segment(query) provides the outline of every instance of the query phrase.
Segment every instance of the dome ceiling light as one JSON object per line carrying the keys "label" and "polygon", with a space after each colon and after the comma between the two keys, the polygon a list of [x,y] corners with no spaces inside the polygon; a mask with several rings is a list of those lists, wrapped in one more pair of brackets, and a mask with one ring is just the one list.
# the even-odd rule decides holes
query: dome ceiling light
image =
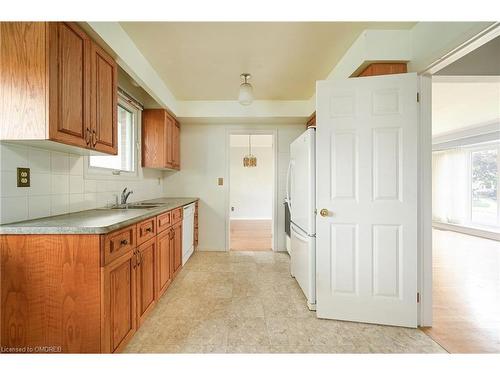
{"label": "dome ceiling light", "polygon": [[245,81],[240,85],[239,96],[238,100],[240,104],[246,106],[252,104],[254,98],[253,93],[253,88],[251,84],[247,82],[251,77],[252,76],[248,73],[244,73],[239,76]]}

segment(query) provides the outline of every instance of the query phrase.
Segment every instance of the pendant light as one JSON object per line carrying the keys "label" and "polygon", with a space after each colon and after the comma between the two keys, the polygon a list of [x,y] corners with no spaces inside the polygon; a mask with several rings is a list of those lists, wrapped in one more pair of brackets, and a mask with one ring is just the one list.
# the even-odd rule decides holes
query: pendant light
{"label": "pendant light", "polygon": [[249,151],[247,155],[243,158],[243,166],[246,167],[256,167],[257,165],[257,158],[251,152],[251,135],[249,135]]}
{"label": "pendant light", "polygon": [[253,100],[253,88],[251,84],[247,82],[251,77],[251,75],[247,73],[244,73],[239,76],[245,81],[240,85],[239,96],[238,100],[240,104],[246,106],[252,104]]}

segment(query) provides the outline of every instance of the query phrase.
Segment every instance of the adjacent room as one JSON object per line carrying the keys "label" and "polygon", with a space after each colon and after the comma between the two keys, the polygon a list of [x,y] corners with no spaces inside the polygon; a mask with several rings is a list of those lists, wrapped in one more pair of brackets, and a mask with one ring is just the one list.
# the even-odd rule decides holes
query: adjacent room
{"label": "adjacent room", "polygon": [[264,251],[273,249],[273,238],[275,177],[273,135],[257,134],[231,134],[229,143],[230,147],[229,162],[230,166],[229,177],[230,211],[229,215],[230,229],[230,250],[244,250]]}
{"label": "adjacent room", "polygon": [[500,38],[498,37],[443,69],[433,76],[432,89],[432,128],[433,144],[432,148],[433,188],[432,213],[433,223],[433,327],[424,329],[448,351],[457,353],[478,352],[498,352],[500,348],[500,215],[499,202],[500,148],[500,48]]}

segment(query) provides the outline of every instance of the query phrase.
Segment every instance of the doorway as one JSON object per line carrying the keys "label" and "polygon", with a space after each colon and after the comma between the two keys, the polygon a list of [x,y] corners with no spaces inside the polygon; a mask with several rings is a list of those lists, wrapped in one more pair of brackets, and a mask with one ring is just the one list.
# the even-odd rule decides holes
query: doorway
{"label": "doorway", "polygon": [[[500,282],[500,209],[499,205],[500,147],[500,67],[497,62],[500,58],[500,36],[496,36],[460,57],[432,72],[432,251],[430,257],[432,264],[432,308],[426,303],[427,310],[432,309],[432,326],[422,329],[448,351],[454,353],[500,353]],[[427,267],[427,279],[430,272]]]}
{"label": "doorway", "polygon": [[229,251],[271,251],[274,247],[274,212],[275,168],[274,139],[273,134],[260,134],[252,132],[229,135]]}

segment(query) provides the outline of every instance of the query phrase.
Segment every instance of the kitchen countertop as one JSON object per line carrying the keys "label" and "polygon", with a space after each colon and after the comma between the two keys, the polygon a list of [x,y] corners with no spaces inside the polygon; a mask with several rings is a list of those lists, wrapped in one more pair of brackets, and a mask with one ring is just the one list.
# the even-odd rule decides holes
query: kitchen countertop
{"label": "kitchen countertop", "polygon": [[144,220],[170,210],[187,205],[198,200],[198,198],[158,198],[139,202],[131,202],[131,204],[136,203],[161,203],[160,206],[152,208],[128,209],[121,209],[101,208],[48,217],[13,223],[0,225],[0,234],[105,234],[110,232]]}

